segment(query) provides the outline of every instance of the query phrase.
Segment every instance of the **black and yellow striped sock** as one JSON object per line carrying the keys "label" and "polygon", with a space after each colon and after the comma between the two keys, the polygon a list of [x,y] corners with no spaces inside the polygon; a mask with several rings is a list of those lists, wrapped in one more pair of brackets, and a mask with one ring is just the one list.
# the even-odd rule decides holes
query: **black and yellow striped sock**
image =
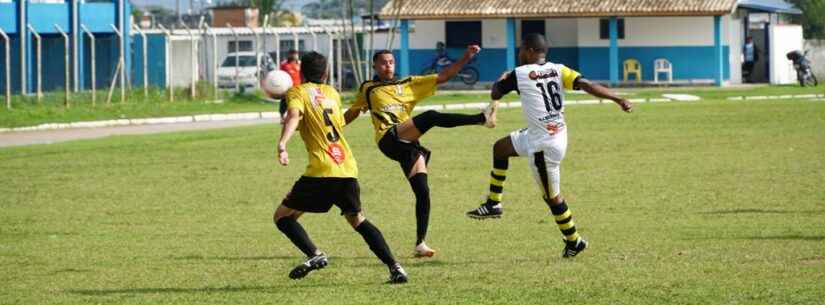
{"label": "black and yellow striped sock", "polygon": [[495,205],[500,203],[502,199],[503,188],[506,177],[506,173],[509,166],[509,159],[498,159],[494,158],[493,170],[491,171],[490,186],[489,190],[490,192],[487,201],[487,203],[491,205]]}
{"label": "black and yellow striped sock", "polygon": [[556,223],[567,241],[573,242],[579,239],[579,235],[576,230],[575,224],[573,220],[572,214],[564,201],[559,204],[552,204],[548,202],[548,204],[554,217]]}

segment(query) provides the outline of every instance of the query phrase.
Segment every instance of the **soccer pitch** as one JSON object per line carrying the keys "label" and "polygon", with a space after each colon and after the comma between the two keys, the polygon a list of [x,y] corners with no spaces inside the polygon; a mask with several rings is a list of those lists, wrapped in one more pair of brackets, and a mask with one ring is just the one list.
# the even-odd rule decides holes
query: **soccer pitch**
{"label": "soccer pitch", "polygon": [[296,282],[287,278],[288,271],[304,258],[272,224],[272,210],[304,169],[307,159],[299,138],[290,144],[291,166],[278,166],[274,149],[280,127],[275,125],[186,133],[123,137],[59,144],[0,149],[0,210],[0,304],[713,304],[822,304],[825,294],[825,103],[807,101],[707,102],[640,104],[629,116],[613,105],[576,105],[567,108],[570,144],[562,169],[562,191],[568,200],[580,233],[591,241],[590,248],[572,260],[561,259],[563,244],[527,168],[526,159],[512,160],[504,194],[504,218],[476,222],[463,214],[478,205],[487,193],[492,142],[523,125],[520,109],[501,109],[498,128],[491,130],[479,127],[431,130],[421,141],[434,152],[429,175],[433,205],[428,244],[440,252],[432,259],[411,258],[415,233],[414,198],[397,165],[382,156],[373,142],[369,119],[361,118],[345,131],[359,164],[362,199],[367,217],[382,230],[397,258],[410,274],[410,284],[385,286],[387,270],[337,212],[302,217],[302,222],[320,249],[330,254],[330,266]]}

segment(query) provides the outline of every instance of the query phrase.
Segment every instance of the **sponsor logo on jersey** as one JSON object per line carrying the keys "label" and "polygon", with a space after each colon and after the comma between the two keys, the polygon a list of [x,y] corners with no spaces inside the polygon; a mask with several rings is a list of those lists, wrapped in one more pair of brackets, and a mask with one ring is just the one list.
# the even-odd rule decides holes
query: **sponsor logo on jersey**
{"label": "sponsor logo on jersey", "polygon": [[393,104],[389,104],[382,107],[381,110],[383,112],[387,112],[394,113],[403,112],[404,110],[403,105],[401,104],[395,103]]}
{"label": "sponsor logo on jersey", "polygon": [[346,158],[346,155],[343,148],[340,144],[336,143],[330,143],[326,151],[327,153],[332,159],[335,163],[339,165],[343,163]]}
{"label": "sponsor logo on jersey", "polygon": [[559,76],[558,72],[554,69],[549,69],[551,70],[537,71],[533,71],[529,72],[528,77],[532,80],[537,80],[541,79],[554,78]]}

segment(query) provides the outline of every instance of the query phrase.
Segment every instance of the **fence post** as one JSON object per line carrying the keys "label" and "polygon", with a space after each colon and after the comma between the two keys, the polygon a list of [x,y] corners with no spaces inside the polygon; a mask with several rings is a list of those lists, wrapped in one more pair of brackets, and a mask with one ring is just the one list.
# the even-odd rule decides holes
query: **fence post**
{"label": "fence post", "polygon": [[92,102],[92,107],[96,107],[96,66],[95,68],[96,63],[95,38],[92,32],[87,29],[82,23],[80,26],[82,30],[86,33],[90,40],[90,60],[91,66],[90,68],[91,72],[90,77],[91,75]]}
{"label": "fence post", "polygon": [[123,34],[114,24],[109,24],[118,37],[119,54],[119,58],[118,60],[121,67],[119,71],[119,76],[117,75],[114,77],[120,79],[121,97],[121,103],[125,103],[125,81],[124,74],[125,64],[123,44]]}
{"label": "fence post", "polygon": [[11,74],[10,45],[10,40],[6,33],[0,28],[0,36],[2,36],[4,40],[5,46],[5,70],[5,97],[6,109],[12,109],[11,102]]}
{"label": "fence post", "polygon": [[64,105],[66,108],[70,108],[70,89],[71,85],[70,78],[70,69],[71,67],[69,59],[69,54],[70,50],[69,45],[69,37],[58,24],[54,24],[57,31],[63,36],[64,40],[64,57],[65,79],[65,90]]}
{"label": "fence post", "polygon": [[164,26],[159,24],[158,27],[164,32],[165,38],[165,50],[166,84],[169,96],[169,101],[174,103],[174,88],[172,82],[173,69],[170,67],[171,62],[170,58],[171,54],[171,44],[172,34]]}
{"label": "fence post", "polygon": [[41,53],[42,46],[41,43],[41,37],[33,27],[28,23],[28,28],[36,40],[36,62],[37,84],[37,91],[36,95],[38,103],[42,103],[42,96],[43,98],[42,89],[42,67],[41,60],[42,62]]}

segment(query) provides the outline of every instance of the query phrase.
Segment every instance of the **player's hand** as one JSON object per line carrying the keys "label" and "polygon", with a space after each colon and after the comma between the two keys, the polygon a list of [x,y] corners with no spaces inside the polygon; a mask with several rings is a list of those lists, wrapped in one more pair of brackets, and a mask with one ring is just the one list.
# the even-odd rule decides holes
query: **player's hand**
{"label": "player's hand", "polygon": [[287,166],[289,163],[289,158],[288,153],[285,148],[286,147],[280,147],[278,148],[279,158],[279,163],[284,166]]}
{"label": "player's hand", "polygon": [[629,113],[631,113],[633,109],[633,104],[627,100],[622,98],[617,101],[618,104],[624,112]]}
{"label": "player's hand", "polygon": [[466,50],[464,56],[466,58],[471,58],[478,54],[481,50],[481,47],[478,45],[469,45]]}

